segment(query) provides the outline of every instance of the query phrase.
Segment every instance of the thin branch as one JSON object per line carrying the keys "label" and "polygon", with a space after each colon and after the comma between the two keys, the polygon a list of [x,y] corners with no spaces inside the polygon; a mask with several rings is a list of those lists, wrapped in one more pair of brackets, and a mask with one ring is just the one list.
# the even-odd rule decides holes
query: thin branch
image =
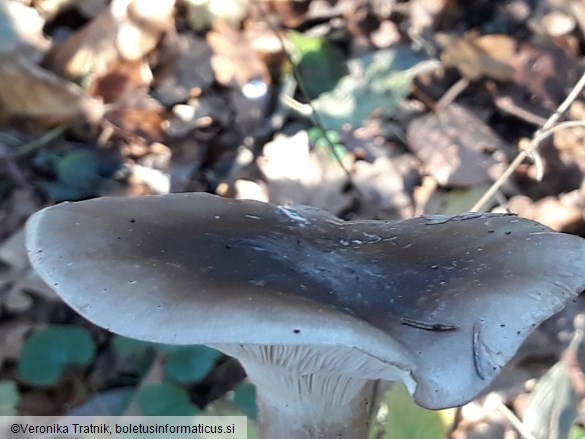
{"label": "thin branch", "polygon": [[345,174],[351,186],[356,192],[357,195],[361,197],[359,190],[356,185],[350,172],[345,166],[341,157],[335,146],[329,137],[325,129],[319,114],[312,102],[303,80],[287,48],[284,40],[278,29],[274,25],[271,21],[268,13],[259,0],[252,0],[264,18],[269,27],[278,39],[287,60],[290,64],[292,68],[292,73],[297,83],[300,92],[307,101],[305,108],[310,108],[310,117],[314,126],[319,130],[321,135],[325,140],[328,147],[333,156]]}
{"label": "thin branch", "polygon": [[446,107],[454,102],[459,95],[469,86],[469,81],[465,78],[461,78],[447,90],[447,92],[438,100],[437,107],[441,109]]}
{"label": "thin branch", "polygon": [[[484,194],[476,204],[471,209],[471,211],[480,211],[500,188],[521,163],[527,157],[537,150],[543,140],[552,134],[556,129],[557,122],[560,118],[568,109],[585,87],[585,75],[584,73],[566,98],[552,115],[548,118],[546,122],[534,135],[529,145],[529,147],[521,151],[503,173]],[[558,126],[563,126],[567,128],[566,124],[558,124]]]}
{"label": "thin branch", "polygon": [[498,97],[496,96],[494,100],[496,107],[503,111],[520,119],[526,122],[540,127],[547,123],[545,118],[531,112],[524,108],[517,106],[514,102],[510,97]]}
{"label": "thin branch", "polygon": [[18,156],[26,155],[46,145],[54,140],[64,133],[67,127],[67,124],[62,124],[48,131],[41,136],[34,140],[25,144],[20,145],[17,147],[16,154]]}
{"label": "thin branch", "polygon": [[521,435],[523,439],[535,439],[535,436],[529,431],[526,428],[518,418],[505,404],[498,400],[496,407],[500,412],[517,431]]}
{"label": "thin branch", "polygon": [[531,143],[539,144],[541,142],[555,133],[559,131],[567,129],[580,128],[585,128],[585,121],[579,120],[581,121],[565,121],[557,124],[546,131],[540,132],[540,134],[537,133]]}

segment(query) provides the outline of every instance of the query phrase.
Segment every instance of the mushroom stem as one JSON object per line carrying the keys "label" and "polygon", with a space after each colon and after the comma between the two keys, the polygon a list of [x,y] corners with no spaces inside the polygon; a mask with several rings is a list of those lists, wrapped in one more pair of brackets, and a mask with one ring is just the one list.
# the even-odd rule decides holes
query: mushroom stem
{"label": "mushroom stem", "polygon": [[[341,376],[329,376],[316,374],[291,376],[286,370],[267,370],[267,368],[244,365],[250,379],[256,386],[259,415],[259,434],[261,439],[284,437],[291,439],[317,439],[366,438],[372,413],[375,382]],[[289,398],[292,392],[296,393],[296,398]]]}
{"label": "mushroom stem", "polygon": [[375,381],[356,377],[328,372],[321,359],[292,354],[283,358],[281,348],[265,345],[217,345],[213,346],[238,359],[246,371],[251,382],[255,383],[259,413],[259,434],[261,439],[271,439],[279,437],[290,439],[319,439],[366,438],[374,407]]}

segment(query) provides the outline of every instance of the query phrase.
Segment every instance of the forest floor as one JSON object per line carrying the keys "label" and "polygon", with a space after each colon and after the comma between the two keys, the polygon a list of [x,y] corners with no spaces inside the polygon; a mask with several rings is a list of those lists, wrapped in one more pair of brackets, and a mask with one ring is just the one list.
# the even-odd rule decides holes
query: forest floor
{"label": "forest floor", "polygon": [[[204,191],[227,197],[317,206],[345,219],[403,219],[422,214],[455,214],[472,210],[508,211],[540,222],[556,230],[585,237],[585,95],[576,85],[585,72],[585,4],[572,0],[512,1],[400,0],[222,0],[8,0],[0,4],[0,415],[18,414],[127,413],[128,404],[159,415],[154,402],[168,397],[166,412],[243,413],[255,418],[254,391],[237,362],[208,349],[154,346],[116,337],[76,316],[31,270],[24,247],[24,224],[31,214],[54,203],[106,196],[129,196]],[[585,310],[581,298],[533,333],[512,363],[485,395],[461,408],[429,417],[430,431],[441,422],[439,437],[486,439],[537,437],[523,419],[536,417],[574,438],[585,438],[584,357],[579,350],[576,371],[568,372],[566,349],[575,331],[573,320]],[[529,403],[536,382],[557,390],[554,400]],[[525,156],[489,198],[476,204],[521,152]],[[575,413],[574,429],[552,412],[553,405]],[[555,121],[550,119],[573,89],[575,95]],[[392,437],[416,437],[406,429]],[[410,416],[428,419],[414,408]]]}

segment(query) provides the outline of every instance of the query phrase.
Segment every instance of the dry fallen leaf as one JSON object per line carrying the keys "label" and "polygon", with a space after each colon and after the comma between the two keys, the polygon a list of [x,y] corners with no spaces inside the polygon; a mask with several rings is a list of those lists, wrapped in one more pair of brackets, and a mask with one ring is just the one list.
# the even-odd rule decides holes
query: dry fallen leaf
{"label": "dry fallen leaf", "polygon": [[165,110],[153,101],[149,101],[143,105],[129,106],[122,106],[105,113],[104,118],[118,134],[124,137],[131,136],[136,136],[151,141],[158,141],[162,139],[164,134],[163,125],[163,118]]}
{"label": "dry fallen leaf", "polygon": [[23,312],[29,309],[33,303],[32,297],[26,292],[34,292],[46,298],[58,300],[58,297],[51,288],[48,287],[32,269],[29,262],[25,246],[25,238],[24,227],[23,226],[0,244],[0,302],[7,311],[17,313]]}
{"label": "dry fallen leaf", "polygon": [[263,202],[270,202],[267,185],[261,181],[254,181],[239,179],[234,182],[234,190],[235,188],[234,198],[238,199],[255,200]]}
{"label": "dry fallen leaf", "polygon": [[286,33],[282,30],[277,35],[266,20],[261,19],[256,21],[247,20],[243,31],[245,40],[248,42],[250,47],[268,67],[272,71],[278,71],[286,60],[283,46],[280,38],[286,39]]}
{"label": "dry fallen leaf", "polygon": [[511,198],[508,203],[507,209],[523,217],[537,221],[557,231],[568,233],[576,233],[585,231],[585,222],[580,208],[569,203],[571,197],[563,197],[549,196],[536,201],[531,200],[528,196],[520,195]]}
{"label": "dry fallen leaf", "polygon": [[337,214],[349,207],[351,203],[351,196],[343,192],[343,188],[346,182],[346,178],[338,163],[331,160],[323,160],[310,150],[308,134],[304,131],[300,131],[291,137],[281,135],[277,136],[273,141],[265,145],[262,156],[257,159],[258,166],[264,175],[267,182],[268,191],[270,202],[278,204],[303,204],[310,205],[327,210],[332,213]]}
{"label": "dry fallen leaf", "polygon": [[54,47],[45,62],[48,67],[61,75],[76,79],[90,75],[99,76],[106,73],[111,63],[115,62],[121,59],[128,61],[138,61],[155,48],[164,32],[173,29],[174,25],[173,17],[175,0],[161,0],[154,2],[147,0],[113,0],[109,7],[105,9],[86,25],[76,32],[63,43]]}
{"label": "dry fallen leaf", "polygon": [[560,152],[568,155],[574,159],[579,165],[582,171],[585,172],[585,103],[582,101],[576,101],[571,105],[568,116],[570,120],[583,122],[583,126],[577,126],[565,129],[555,131],[553,137],[555,146]]}
{"label": "dry fallen leaf", "polygon": [[[264,147],[263,155],[256,161],[265,178],[269,201],[278,204],[306,204],[321,208],[338,215],[353,207],[355,193],[347,190],[347,177],[337,161],[332,158],[329,150],[310,150],[307,132],[301,131],[290,137],[278,136]],[[365,161],[355,161],[353,155],[346,155],[343,159],[345,167],[351,172],[353,181],[360,194],[360,216],[366,218],[376,218],[396,219],[412,216],[412,201],[405,191],[404,177],[393,161],[386,157],[380,157],[372,163]],[[250,182],[245,186],[241,185],[238,189],[245,191],[237,196],[247,196],[262,197],[264,188],[250,186],[254,184]]]}
{"label": "dry fallen leaf", "polygon": [[441,59],[446,66],[457,68],[464,77],[474,80],[484,76],[504,81],[511,80],[514,74],[513,66],[517,42],[507,35],[493,35],[477,36],[468,34],[462,37],[456,37],[438,33],[435,37],[443,49]]}
{"label": "dry fallen leaf", "polygon": [[212,50],[203,38],[187,34],[178,34],[165,38],[158,50],[159,54],[159,65],[157,72],[156,84],[153,96],[167,107],[186,101],[191,97],[199,96],[203,90],[209,88],[214,82],[214,74],[210,64]]}
{"label": "dry fallen leaf", "polygon": [[567,92],[574,84],[576,80],[583,72],[585,68],[581,61],[556,45],[542,42],[537,45],[526,43],[521,45],[514,59],[514,73],[513,82],[522,88],[522,92],[528,101],[535,101],[550,111],[554,110],[565,97]]}
{"label": "dry fallen leaf", "polygon": [[128,61],[121,59],[112,63],[105,74],[95,78],[90,84],[88,88],[88,94],[101,97],[106,104],[118,102],[122,101],[138,91],[147,91],[152,79],[152,73],[146,60]]}
{"label": "dry fallen leaf", "polygon": [[319,11],[315,11],[315,9],[330,9],[331,5],[327,2],[319,1],[293,0],[262,0],[269,12],[273,13],[284,26],[288,28],[297,28],[309,18],[317,18]]}
{"label": "dry fallen leaf", "polygon": [[386,157],[380,157],[373,162],[359,161],[355,162],[354,182],[358,188],[362,199],[359,214],[361,218],[396,219],[408,218],[413,216],[413,208],[412,199],[405,191],[404,177],[391,159]]}
{"label": "dry fallen leaf", "polygon": [[90,74],[98,76],[106,73],[108,65],[118,59],[119,55],[115,45],[115,37],[117,29],[117,24],[110,8],[105,9],[86,25],[74,33],[62,43],[54,46],[45,59],[45,65],[57,74],[74,79],[78,79]]}
{"label": "dry fallen leaf", "polygon": [[103,109],[100,103],[86,96],[81,88],[75,84],[59,77],[35,64],[20,54],[0,55],[0,119],[9,119],[13,117],[23,117],[37,120],[48,125],[66,122],[85,116],[92,120],[99,118]]}
{"label": "dry fallen leaf", "polygon": [[17,53],[27,49],[40,50],[42,51],[48,48],[49,42],[44,36],[43,29],[45,22],[39,15],[36,10],[19,2],[13,1],[5,1],[0,3],[0,53]]}
{"label": "dry fallen leaf", "polygon": [[51,20],[60,13],[67,10],[75,9],[85,17],[91,18],[97,15],[106,7],[110,0],[33,0],[32,2],[41,15],[47,20]]}
{"label": "dry fallen leaf", "polygon": [[399,43],[401,37],[398,26],[393,22],[389,20],[386,20],[381,22],[378,28],[370,34],[370,40],[374,46],[380,49],[385,49],[390,47]]}
{"label": "dry fallen leaf", "polygon": [[424,115],[413,120],[409,125],[407,131],[408,144],[423,162],[425,170],[435,178],[440,185],[460,187],[477,185],[489,181],[488,168],[496,162],[491,156],[492,152],[501,149],[506,149],[506,145],[499,136],[469,110],[457,104],[452,104],[433,113]]}
{"label": "dry fallen leaf", "polygon": [[21,319],[11,319],[11,320],[0,323],[0,368],[5,360],[14,360],[18,359],[25,339],[29,335],[31,331],[37,328],[43,327],[44,325],[30,321]]}
{"label": "dry fallen leaf", "polygon": [[26,294],[17,287],[19,281],[30,267],[27,258],[24,241],[24,231],[22,228],[14,233],[7,239],[0,243],[0,303],[6,311],[17,313],[27,311],[32,305],[32,298]]}
{"label": "dry fallen leaf", "polygon": [[116,46],[122,58],[129,61],[139,60],[155,48],[163,33],[174,28],[174,22],[173,17],[175,4],[175,0],[112,0],[112,12],[118,23],[118,27],[116,35]]}
{"label": "dry fallen leaf", "polygon": [[534,3],[534,9],[527,22],[529,29],[537,35],[542,36],[555,38],[556,42],[558,43],[567,38],[570,34],[574,32],[577,25],[581,28],[581,32],[585,27],[585,18],[583,15],[585,12],[585,4],[579,0],[545,0]]}
{"label": "dry fallen leaf", "polygon": [[187,18],[192,29],[198,32],[209,28],[215,20],[222,20],[232,24],[238,26],[246,16],[248,11],[248,0],[185,0],[184,4],[187,14]]}
{"label": "dry fallen leaf", "polygon": [[[410,15],[412,30],[418,34],[424,35],[433,31],[441,20],[442,16],[446,15],[446,12],[457,7],[454,2],[447,0],[411,0],[409,3]],[[453,11],[450,12],[453,16]]]}
{"label": "dry fallen leaf", "polygon": [[260,80],[265,83],[270,83],[270,76],[266,65],[261,61],[259,57],[249,46],[241,33],[232,26],[222,21],[216,21],[213,26],[213,30],[207,34],[207,39],[214,52],[211,60],[211,64],[218,82],[224,85],[237,86],[239,89],[252,80]]}

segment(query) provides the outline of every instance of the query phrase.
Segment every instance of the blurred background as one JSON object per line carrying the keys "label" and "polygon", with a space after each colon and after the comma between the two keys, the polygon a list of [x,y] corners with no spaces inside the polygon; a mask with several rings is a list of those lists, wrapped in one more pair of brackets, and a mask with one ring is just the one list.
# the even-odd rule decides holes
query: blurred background
{"label": "blurred background", "polygon": [[[236,198],[313,205],[346,219],[402,219],[422,214],[454,214],[469,211],[522,150],[527,156],[478,209],[512,212],[541,222],[558,231],[585,236],[585,97],[580,90],[557,124],[538,132],[585,73],[585,2],[578,0],[313,0],[0,0],[0,415],[135,414],[159,415],[208,414],[246,414],[250,420],[250,439],[254,437],[254,390],[238,363],[209,348],[153,345],[112,335],[77,316],[30,269],[24,247],[23,224],[32,213],[50,204],[107,196],[122,197],[200,191]],[[390,388],[380,408],[370,437],[442,439],[585,438],[585,381],[582,342],[584,302],[581,298],[535,331],[503,374],[483,396],[460,408],[431,413],[415,406],[401,387]]]}

